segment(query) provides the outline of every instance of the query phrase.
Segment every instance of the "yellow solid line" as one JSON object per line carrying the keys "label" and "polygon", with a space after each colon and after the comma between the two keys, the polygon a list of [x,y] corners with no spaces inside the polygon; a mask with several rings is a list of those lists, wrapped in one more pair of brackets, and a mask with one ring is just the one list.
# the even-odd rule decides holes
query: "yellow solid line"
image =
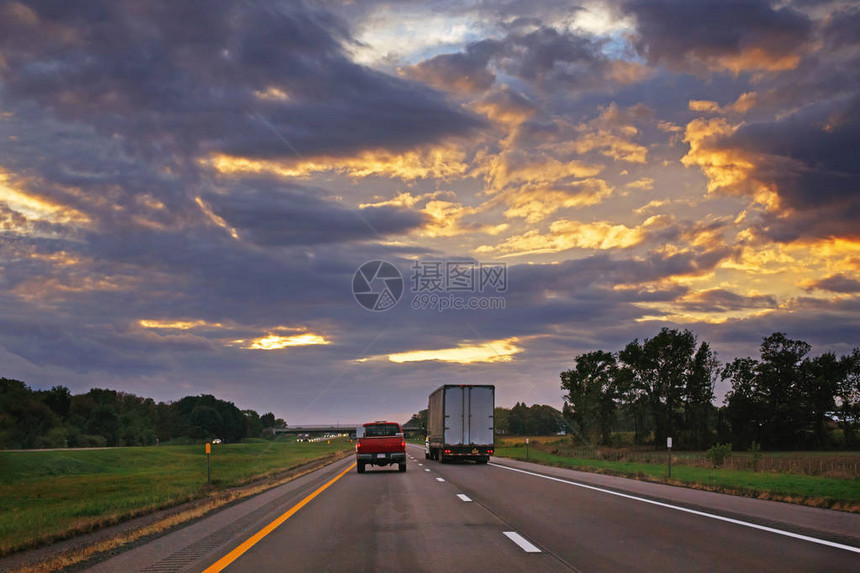
{"label": "yellow solid line", "polygon": [[216,573],[220,572],[288,519],[308,503],[333,484],[354,467],[357,463],[353,463],[339,474],[328,482],[316,490],[290,509],[263,528],[205,570],[203,573]]}

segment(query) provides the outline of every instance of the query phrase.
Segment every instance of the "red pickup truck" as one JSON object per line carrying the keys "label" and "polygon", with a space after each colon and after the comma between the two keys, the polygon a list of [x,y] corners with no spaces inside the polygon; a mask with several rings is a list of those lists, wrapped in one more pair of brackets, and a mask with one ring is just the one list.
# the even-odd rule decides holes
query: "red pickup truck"
{"label": "red pickup truck", "polygon": [[358,430],[358,438],[356,446],[357,473],[364,473],[366,465],[373,465],[385,466],[391,464],[398,464],[400,472],[406,472],[406,455],[405,451],[406,445],[400,425],[396,422],[377,421],[364,424]]}

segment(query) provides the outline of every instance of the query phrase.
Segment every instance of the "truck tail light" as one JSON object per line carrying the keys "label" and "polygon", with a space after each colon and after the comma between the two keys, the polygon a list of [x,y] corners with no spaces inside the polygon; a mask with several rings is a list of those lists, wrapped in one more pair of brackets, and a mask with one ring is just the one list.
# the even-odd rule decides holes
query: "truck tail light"
{"label": "truck tail light", "polygon": [[488,454],[493,454],[494,452],[494,450],[493,449],[489,449],[488,452]]}
{"label": "truck tail light", "polygon": [[401,440],[401,448],[405,448],[406,447],[406,443],[405,440]]}
{"label": "truck tail light", "polygon": [[451,452],[451,450],[449,449],[447,449],[445,450],[444,451],[445,454],[450,454]]}
{"label": "truck tail light", "polygon": [[358,451],[360,448],[361,447],[361,443],[360,442],[356,442],[356,450]]}

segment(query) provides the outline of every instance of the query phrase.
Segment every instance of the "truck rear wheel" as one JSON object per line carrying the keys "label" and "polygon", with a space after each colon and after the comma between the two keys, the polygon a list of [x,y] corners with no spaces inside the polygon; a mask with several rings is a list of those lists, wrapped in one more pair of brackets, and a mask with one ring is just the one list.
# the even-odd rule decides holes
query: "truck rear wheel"
{"label": "truck rear wheel", "polygon": [[438,461],[441,463],[447,463],[447,458],[441,450],[440,450],[437,455],[438,455]]}
{"label": "truck rear wheel", "polygon": [[406,465],[405,463],[401,463],[400,465],[399,463],[399,472],[406,472]]}
{"label": "truck rear wheel", "polygon": [[364,473],[365,471],[365,463],[363,462],[357,462],[357,472],[360,473]]}

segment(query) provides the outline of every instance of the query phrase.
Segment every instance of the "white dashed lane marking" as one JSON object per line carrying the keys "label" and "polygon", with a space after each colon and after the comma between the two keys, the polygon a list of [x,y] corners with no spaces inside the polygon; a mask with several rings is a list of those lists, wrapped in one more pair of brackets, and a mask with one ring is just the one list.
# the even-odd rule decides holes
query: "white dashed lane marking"
{"label": "white dashed lane marking", "polygon": [[524,551],[530,553],[538,553],[542,551],[520,535],[516,532],[512,531],[507,531],[502,533],[506,536],[519,546]]}

